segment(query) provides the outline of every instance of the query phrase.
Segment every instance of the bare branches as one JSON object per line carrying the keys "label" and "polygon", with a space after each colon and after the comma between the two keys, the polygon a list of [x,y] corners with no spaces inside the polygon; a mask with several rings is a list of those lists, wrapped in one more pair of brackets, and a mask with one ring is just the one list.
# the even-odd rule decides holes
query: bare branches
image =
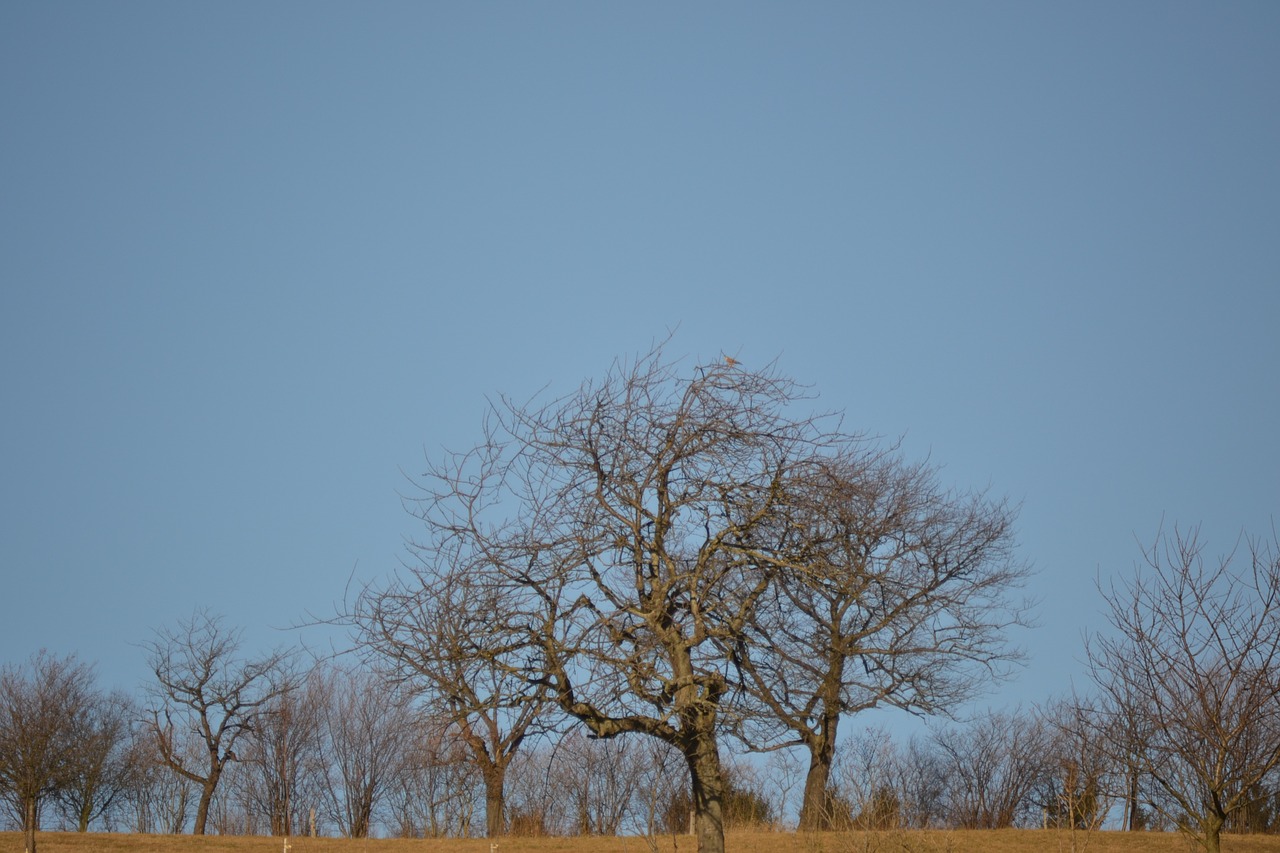
{"label": "bare branches", "polygon": [[1280,647],[1280,551],[1274,543],[1246,540],[1248,566],[1238,569],[1239,549],[1215,561],[1206,561],[1197,530],[1175,530],[1144,552],[1146,568],[1130,582],[1103,590],[1110,606],[1111,633],[1090,637],[1087,650],[1092,673],[1106,700],[1112,746],[1117,759],[1136,763],[1142,774],[1154,781],[1170,805],[1157,804],[1172,821],[1195,835],[1210,853],[1216,853],[1223,824],[1233,813],[1248,806],[1257,786],[1280,762],[1280,685],[1276,665]]}
{"label": "bare branches", "polygon": [[72,655],[63,659],[42,651],[34,655],[26,666],[5,665],[0,671],[0,790],[12,798],[22,821],[26,851],[35,853],[41,801],[72,783],[79,767],[79,736],[99,699],[93,687],[92,668]]}
{"label": "bare branches", "polygon": [[[786,484],[827,448],[849,439],[823,429],[823,419],[791,414],[807,392],[769,367],[755,372],[721,362],[695,368],[689,377],[658,348],[635,359],[616,361],[607,374],[564,397],[544,402],[498,399],[492,406],[477,446],[432,464],[407,507],[424,522],[425,536],[413,546],[418,562],[400,580],[362,595],[354,614],[362,645],[395,664],[398,673],[430,685],[429,693],[475,725],[488,725],[499,706],[508,732],[518,732],[546,698],[601,738],[636,732],[659,738],[679,750],[691,767],[702,844],[711,851],[722,847],[717,733],[731,691],[732,652],[752,612],[779,572],[794,568],[792,551],[778,547],[771,532],[790,493]],[[484,684],[484,696],[467,686]]]}
{"label": "bare branches", "polygon": [[547,689],[539,684],[541,669],[516,597],[486,575],[474,555],[462,549],[463,540],[446,533],[438,550],[420,549],[423,563],[383,586],[365,586],[345,617],[355,630],[358,645],[373,664],[384,669],[412,693],[424,699],[435,716],[447,720],[469,750],[487,789],[487,827],[491,837],[504,833],[504,785],[507,766],[527,738],[546,730]]}
{"label": "bare branches", "polygon": [[821,829],[838,726],[842,716],[885,704],[922,713],[944,713],[1004,673],[1020,654],[1006,643],[1007,629],[1024,623],[1027,604],[1012,597],[1029,570],[1012,556],[1014,511],[1002,502],[942,489],[932,467],[904,463],[894,451],[853,443],[837,454],[815,460],[802,477],[789,484],[788,512],[777,526],[779,542],[793,549],[797,570],[781,573],[747,627],[745,639],[735,650],[735,663],[757,712],[742,719],[741,737],[757,749],[803,745],[812,757],[800,825]]}
{"label": "bare branches", "polygon": [[[830,718],[884,701],[931,710],[955,700],[1013,656],[1002,647],[1003,629],[1020,618],[1004,599],[1024,571],[1010,557],[1012,511],[980,497],[941,493],[928,470],[902,466],[827,415],[802,413],[809,391],[769,366],[753,371],[733,360],[685,368],[664,356],[661,344],[558,399],[493,402],[476,447],[432,463],[407,506],[424,524],[424,536],[412,544],[416,561],[396,582],[366,590],[352,612],[362,646],[393,664],[400,676],[429,685],[428,693],[476,725],[501,706],[508,731],[547,698],[599,738],[640,732],[676,749],[687,762],[701,850],[722,851],[724,784],[717,739],[750,709],[791,717],[786,728],[808,731],[817,706]],[[844,662],[855,658],[866,675],[856,679]],[[814,646],[814,625],[834,628]],[[759,699],[754,707],[744,701],[744,687]]]}
{"label": "bare branches", "polygon": [[[193,834],[205,834],[209,806],[226,764],[237,759],[234,748],[239,738],[254,727],[270,701],[295,686],[289,667],[292,655],[281,650],[248,661],[240,657],[241,632],[227,627],[221,617],[198,609],[189,620],[181,620],[175,628],[157,629],[155,638],[145,645],[156,682],[150,689],[154,703],[149,712],[148,725],[163,762],[174,771],[202,787]],[[189,758],[193,753],[202,757],[198,765]]]}

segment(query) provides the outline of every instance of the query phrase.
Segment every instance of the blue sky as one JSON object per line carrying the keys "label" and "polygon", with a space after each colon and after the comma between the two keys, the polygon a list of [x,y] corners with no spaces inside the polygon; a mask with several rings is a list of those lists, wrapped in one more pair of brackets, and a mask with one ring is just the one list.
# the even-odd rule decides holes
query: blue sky
{"label": "blue sky", "polygon": [[20,661],[40,646],[97,661],[102,682],[131,689],[147,676],[139,642],[201,605],[225,614],[257,646],[296,641],[274,627],[331,610],[348,579],[394,571],[415,528],[397,498],[426,455],[475,441],[486,396],[568,390],[677,328],[670,351],[694,362],[732,352],[749,367],[775,359],[860,430],[903,439],[909,457],[929,456],[956,487],[986,487],[1021,504],[1020,553],[1035,564],[1040,628],[1020,635],[1032,664],[988,703],[1042,700],[1080,678],[1081,632],[1101,624],[1094,579],[1128,572],[1161,523],[1201,524],[1213,551],[1228,551],[1243,528],[1267,536],[1280,513],[1280,101],[1280,5],[1268,2],[876,3],[9,3],[0,4],[0,578],[5,589],[0,658]]}

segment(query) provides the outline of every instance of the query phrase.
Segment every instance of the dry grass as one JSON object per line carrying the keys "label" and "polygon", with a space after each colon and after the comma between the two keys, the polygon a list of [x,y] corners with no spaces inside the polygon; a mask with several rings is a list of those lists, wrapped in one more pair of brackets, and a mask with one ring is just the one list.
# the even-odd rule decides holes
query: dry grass
{"label": "dry grass", "polygon": [[[729,853],[1073,853],[1090,853],[1191,853],[1195,848],[1186,838],[1172,833],[1075,833],[1047,830],[950,831],[940,830],[806,834],[759,832],[730,832],[726,845]],[[280,853],[284,853],[284,839],[265,837],[42,833],[38,837],[38,853]],[[410,840],[394,839],[359,840],[291,838],[289,853],[490,853],[492,843],[487,839]],[[537,838],[510,837],[496,841],[498,853],[652,853],[648,840],[635,837]],[[1225,836],[1222,844],[1226,853],[1280,853],[1280,836]],[[696,853],[695,840],[689,836],[664,836],[658,839],[658,853]],[[0,833],[0,851],[22,851],[22,836],[17,833]]]}

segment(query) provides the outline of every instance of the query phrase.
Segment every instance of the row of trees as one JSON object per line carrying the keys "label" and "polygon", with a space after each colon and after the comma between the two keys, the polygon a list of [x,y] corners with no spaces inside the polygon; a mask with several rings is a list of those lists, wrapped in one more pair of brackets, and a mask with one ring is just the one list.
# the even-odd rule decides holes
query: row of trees
{"label": "row of trees", "polygon": [[[150,653],[156,679],[142,702],[96,689],[90,666],[39,652],[27,664],[0,669],[0,788],[15,823],[27,828],[30,851],[42,810],[65,828],[179,832],[189,827],[227,833],[366,835],[375,830],[403,836],[469,835],[479,829],[488,787],[470,744],[478,737],[374,670],[321,662],[302,669],[280,652],[250,662],[239,658],[238,636],[218,619],[199,612],[175,629],[158,631]],[[962,724],[939,726],[899,744],[882,730],[865,731],[836,748],[821,823],[829,828],[967,827],[1050,826],[1075,832],[1098,828],[1108,817],[1131,829],[1178,827],[1196,834],[1212,850],[1222,831],[1280,831],[1274,667],[1275,615],[1265,591],[1280,587],[1273,551],[1247,542],[1248,570],[1232,571],[1233,555],[1206,566],[1195,535],[1174,533],[1149,553],[1146,570],[1108,594],[1115,630],[1091,639],[1088,649],[1100,690],[1035,709],[986,715]],[[508,757],[503,831],[531,834],[654,834],[685,831],[693,810],[683,756],[653,738],[587,738],[580,729],[553,726],[549,708],[540,735]],[[780,750],[767,764],[730,760],[726,766],[725,824],[774,825],[794,808],[789,793],[807,788],[808,764]],[[1138,686],[1118,680],[1116,672],[1141,676]],[[1162,660],[1162,679],[1147,676]]]}
{"label": "row of trees", "polygon": [[[264,705],[237,741],[206,812],[209,831],[225,834],[316,834],[356,837],[376,832],[404,837],[464,836],[482,831],[485,785],[464,739],[447,721],[432,717],[375,673],[323,663],[312,665],[292,689]],[[882,729],[865,729],[843,740],[835,752],[824,821],[832,829],[1049,827],[1078,833],[1121,818],[1132,829],[1187,827],[1202,817],[1186,808],[1187,791],[1169,792],[1153,774],[1139,774],[1134,795],[1131,764],[1117,759],[1111,713],[1072,697],[1036,708],[986,714],[962,723],[940,724],[901,742]],[[90,669],[73,659],[38,655],[24,666],[4,669],[3,794],[18,825],[35,809],[60,828],[177,833],[192,828],[203,786],[171,768],[156,737],[154,717],[128,697],[94,690]],[[572,728],[539,739],[517,754],[509,767],[505,831],[521,834],[635,834],[650,837],[688,831],[692,809],[686,767],[677,752],[644,738],[593,739]],[[777,753],[768,762],[726,757],[726,826],[776,827],[798,805],[808,768],[794,753]],[[1273,772],[1232,782],[1246,794],[1224,819],[1223,829],[1245,832],[1280,831],[1280,778]],[[12,728],[14,697],[52,714],[41,730]],[[44,768],[43,784],[15,785]],[[57,719],[68,719],[81,728],[58,733]],[[18,762],[43,754],[43,765],[25,767]],[[41,695],[58,701],[34,704]]]}
{"label": "row of trees", "polygon": [[[194,832],[204,832],[216,806],[230,808],[223,777],[238,766],[241,803],[257,802],[273,831],[297,831],[308,784],[320,791],[305,754],[343,779],[342,832],[365,833],[395,757],[420,754],[423,733],[463,755],[484,793],[484,823],[491,836],[518,824],[565,828],[564,808],[508,802],[512,775],[527,771],[545,743],[615,744],[620,756],[639,749],[654,768],[678,755],[688,797],[629,811],[631,826],[651,830],[684,808],[706,853],[722,853],[725,823],[735,812],[766,813],[724,758],[728,744],[769,756],[804,755],[799,817],[803,830],[882,820],[914,798],[882,781],[856,809],[835,778],[842,720],[881,705],[944,717],[1006,674],[1019,657],[1007,631],[1025,623],[1026,603],[1015,597],[1029,570],[1013,551],[1014,509],[988,495],[943,488],[937,469],[843,428],[839,417],[809,414],[806,390],[770,368],[750,372],[733,359],[684,371],[658,347],[559,400],[494,403],[474,448],[433,461],[406,505],[424,526],[403,572],[362,586],[333,620],[351,629],[354,653],[394,689],[367,683],[345,693],[283,653],[242,660],[238,636],[205,614],[156,635],[148,650],[155,677],[142,727],[161,765],[196,792]],[[1196,537],[1175,531],[1147,555],[1148,572],[1104,592],[1112,607],[1112,630],[1091,638],[1087,652],[1098,691],[1055,722],[1079,756],[1070,784],[1059,778],[1071,825],[1087,800],[1103,801],[1101,781],[1085,782],[1084,746],[1106,757],[1100,780],[1122,779],[1128,822],[1150,812],[1195,832],[1212,852],[1227,821],[1253,807],[1280,759],[1274,655],[1280,644],[1280,565],[1271,549],[1249,542],[1250,569],[1232,570],[1234,554],[1207,568]],[[981,795],[978,813],[952,792],[946,823],[996,825],[1016,821],[1032,794]],[[914,750],[937,767],[969,767],[996,755],[995,744],[969,751],[941,736]],[[621,807],[598,812],[599,803],[631,800],[599,791],[581,796],[575,825],[619,830]],[[351,741],[341,726],[381,715],[418,740]],[[1006,740],[1021,727],[1007,720],[988,734]],[[345,696],[340,713],[312,711]],[[271,771],[250,785],[252,761]],[[59,787],[47,782],[31,802]],[[546,773],[565,764],[548,757]]]}
{"label": "row of trees", "polygon": [[[454,732],[416,707],[409,696],[370,671],[323,662],[301,671],[294,656],[277,653],[251,662],[238,658],[238,635],[218,618],[199,612],[178,631],[161,631],[151,651],[157,679],[139,700],[121,693],[105,693],[95,688],[92,668],[72,656],[61,658],[41,652],[24,664],[0,669],[0,796],[10,809],[10,819],[27,833],[26,850],[33,851],[42,816],[65,828],[203,834],[209,829],[240,833],[368,835],[377,824],[407,834],[468,834],[473,823],[475,775]],[[403,816],[425,808],[426,823],[420,826]],[[400,797],[396,816],[386,811]]]}

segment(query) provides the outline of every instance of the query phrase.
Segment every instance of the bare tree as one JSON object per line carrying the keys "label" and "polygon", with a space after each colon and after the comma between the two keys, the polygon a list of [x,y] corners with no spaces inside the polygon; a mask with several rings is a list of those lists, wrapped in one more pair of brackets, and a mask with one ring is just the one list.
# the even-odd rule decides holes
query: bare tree
{"label": "bare tree", "polygon": [[1111,720],[1102,730],[1113,736],[1130,731],[1134,719],[1144,722],[1143,751],[1134,756],[1130,738],[1112,742],[1118,757],[1140,762],[1140,771],[1163,793],[1152,804],[1211,853],[1219,853],[1222,828],[1230,816],[1248,806],[1264,779],[1280,764],[1280,562],[1280,546],[1245,538],[1246,567],[1234,567],[1240,548],[1214,562],[1206,562],[1197,529],[1185,533],[1175,528],[1144,552],[1146,571],[1140,569],[1131,581],[1105,589],[1112,631],[1089,638],[1087,652],[1093,677],[1101,689]]}
{"label": "bare tree", "polygon": [[[812,821],[799,827],[804,831],[818,828],[842,830],[852,828],[855,824],[865,829],[889,829],[906,820],[899,776],[899,749],[888,731],[880,727],[871,727],[844,739],[836,751],[823,822]],[[892,810],[885,807],[892,802],[898,804]]]}
{"label": "bare tree", "polygon": [[1090,702],[1079,697],[1050,701],[1038,711],[1038,717],[1045,730],[1047,745],[1042,781],[1033,795],[1043,813],[1046,824],[1071,830],[1073,850],[1076,846],[1075,831],[1100,829],[1115,799],[1115,764],[1100,738],[1097,711]]}
{"label": "bare tree", "polygon": [[1146,747],[1151,731],[1151,724],[1141,700],[1131,695],[1119,701],[1112,691],[1131,689],[1119,684],[1113,684],[1112,689],[1091,706],[1092,713],[1084,719],[1096,729],[1088,736],[1104,749],[1113,769],[1113,794],[1121,805],[1120,825],[1123,829],[1133,832],[1152,828],[1152,817],[1159,817],[1150,811],[1152,782],[1144,771]]}
{"label": "bare tree", "polygon": [[173,771],[161,758],[152,732],[147,726],[135,729],[129,748],[132,773],[124,799],[123,808],[127,814],[127,826],[134,833],[150,833],[179,834],[183,832],[191,815],[191,806],[196,797],[194,784],[187,778]]}
{"label": "bare tree", "polygon": [[154,706],[149,710],[148,727],[163,762],[173,771],[201,787],[192,834],[205,835],[211,803],[227,764],[238,759],[234,750],[242,736],[253,729],[272,700],[290,690],[294,683],[288,670],[291,654],[278,650],[253,659],[241,658],[242,632],[227,627],[223,618],[198,609],[190,619],[180,620],[175,628],[157,629],[155,638],[145,644],[149,665],[156,679],[148,688]]}
{"label": "bare tree", "polygon": [[755,748],[805,747],[810,756],[800,816],[801,829],[824,830],[833,811],[828,789],[840,721],[846,715],[884,705],[922,713],[944,713],[973,696],[1020,656],[1005,637],[1009,627],[1025,624],[1026,603],[1013,597],[1029,570],[1013,558],[1013,509],[982,495],[950,492],[939,485],[936,468],[905,463],[894,451],[854,443],[817,465],[794,483],[790,512],[779,517],[780,538],[805,529],[797,554],[805,570],[783,573],[758,606],[735,660],[762,714],[744,719],[743,738]]}
{"label": "bare tree", "polygon": [[562,735],[551,752],[553,762],[548,774],[553,782],[548,787],[567,797],[564,832],[582,835],[616,835],[635,810],[638,780],[643,771],[642,764],[648,757],[642,754],[641,744],[634,738],[595,739],[586,737],[580,728]]}
{"label": "bare tree", "polygon": [[471,834],[473,819],[483,795],[483,787],[472,755],[457,733],[451,719],[424,715],[410,735],[401,772],[391,793],[393,829],[399,837],[426,837],[467,836]]}
{"label": "bare tree", "polygon": [[329,779],[326,788],[330,814],[342,833],[349,838],[367,838],[374,827],[382,799],[394,785],[403,769],[405,757],[410,751],[414,734],[420,723],[409,696],[371,670],[333,668],[329,675],[328,702],[324,705],[323,718]]}
{"label": "bare tree", "polygon": [[575,727],[562,734],[555,735],[535,749],[525,750],[511,768],[509,798],[514,823],[522,819],[526,830],[535,830],[554,835],[616,835],[627,830],[644,829],[643,785],[642,779],[651,772],[651,758],[642,739],[634,737],[603,739],[589,737],[581,727]]}
{"label": "bare tree", "polygon": [[897,778],[902,801],[903,825],[921,829],[945,825],[947,820],[949,782],[947,764],[926,737],[915,735],[897,753]]}
{"label": "bare tree", "polygon": [[78,832],[87,832],[91,824],[103,817],[124,799],[134,779],[131,726],[139,713],[131,697],[119,692],[96,696],[78,720],[73,739],[76,746],[68,777],[57,793],[59,804],[65,816]]}
{"label": "bare tree", "polygon": [[301,833],[307,825],[306,814],[320,802],[324,774],[323,739],[324,723],[331,682],[326,676],[324,664],[316,664],[294,690],[278,695],[265,705],[256,725],[247,735],[247,741],[240,751],[242,775],[247,807],[266,818],[272,835],[289,836]]}
{"label": "bare tree", "polygon": [[493,407],[482,441],[472,450],[435,463],[423,479],[418,511],[429,533],[417,549],[429,571],[460,571],[500,603],[491,631],[529,650],[503,665],[530,688],[547,688],[560,708],[603,738],[632,733],[658,738],[680,752],[688,767],[699,849],[711,853],[723,851],[725,783],[718,741],[732,708],[734,654],[756,605],[782,571],[801,571],[796,544],[777,521],[792,493],[787,485],[833,447],[857,440],[825,429],[823,420],[793,413],[806,396],[803,388],[768,368],[754,372],[720,361],[685,374],[657,348],[631,362],[617,362],[604,378],[549,404],[500,402]]}
{"label": "bare tree", "polygon": [[395,678],[424,700],[434,718],[450,721],[449,731],[465,744],[485,786],[486,832],[492,838],[505,833],[505,785],[508,768],[527,738],[548,729],[544,716],[549,706],[547,688],[535,684],[530,656],[537,654],[524,631],[510,623],[514,612],[501,588],[474,571],[473,556],[458,550],[458,540],[441,542],[438,550],[418,547],[421,560],[404,575],[383,586],[365,586],[347,617],[357,630],[357,641],[375,667],[391,665]]}
{"label": "bare tree", "polygon": [[73,776],[77,749],[76,735],[84,729],[84,721],[97,697],[93,687],[93,669],[70,655],[62,659],[43,651],[37,652],[24,667],[7,664],[0,671],[0,790],[10,798],[21,817],[26,853],[35,853],[43,801],[69,784]]}
{"label": "bare tree", "polygon": [[[680,753],[668,744],[656,738],[640,739],[635,769],[638,795],[636,829],[644,838],[650,851],[657,853],[659,846],[659,837],[664,829],[663,821],[675,808],[677,802],[686,799],[689,785],[687,765]],[[679,831],[687,832],[687,825]]]}
{"label": "bare tree", "polygon": [[[1014,655],[1004,645],[1004,629],[1020,621],[1022,611],[1006,597],[1026,573],[1011,557],[1012,510],[981,496],[944,493],[927,466],[908,467],[825,417],[797,413],[808,392],[770,367],[750,372],[735,361],[714,362],[683,373],[658,347],[563,398],[544,403],[501,400],[492,407],[481,443],[430,466],[414,509],[427,526],[413,578],[388,589],[366,590],[358,622],[400,630],[434,615],[433,602],[448,601],[450,613],[472,609],[458,659],[501,673],[528,703],[546,689],[560,708],[602,739],[635,732],[677,748],[687,763],[700,850],[722,850],[725,786],[718,747],[722,732],[731,729],[772,746],[805,745],[814,756],[808,802],[822,801],[841,715],[884,703],[930,712],[967,697]],[[430,675],[437,690],[463,682],[457,665]],[[385,629],[363,642],[387,645]],[[417,638],[398,647],[410,651],[424,647]]]}
{"label": "bare tree", "polygon": [[962,726],[954,725],[934,730],[932,740],[946,778],[949,820],[952,825],[972,829],[997,829],[1035,822],[1039,814],[1031,794],[1043,785],[1048,766],[1049,740],[1046,729],[1034,714],[1015,711],[1011,713],[989,713]]}

